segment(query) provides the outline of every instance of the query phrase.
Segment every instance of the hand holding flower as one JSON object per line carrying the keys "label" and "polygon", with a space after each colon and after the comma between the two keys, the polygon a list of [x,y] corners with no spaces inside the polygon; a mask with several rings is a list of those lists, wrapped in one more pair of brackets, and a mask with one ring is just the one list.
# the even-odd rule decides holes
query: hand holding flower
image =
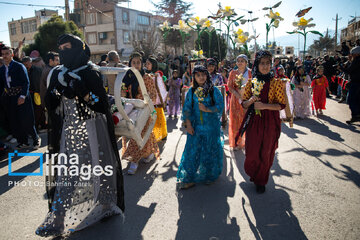
{"label": "hand holding flower", "polygon": [[199,109],[204,112],[211,112],[203,103],[199,103]]}

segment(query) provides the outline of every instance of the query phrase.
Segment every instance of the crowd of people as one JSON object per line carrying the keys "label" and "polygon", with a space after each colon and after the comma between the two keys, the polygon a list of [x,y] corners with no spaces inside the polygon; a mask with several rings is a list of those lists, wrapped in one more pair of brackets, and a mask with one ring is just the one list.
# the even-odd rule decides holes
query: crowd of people
{"label": "crowd of people", "polygon": [[[29,149],[28,137],[32,137],[33,149],[38,149],[41,144],[38,132],[47,129],[49,153],[64,153],[68,155],[75,153],[79,155],[79,165],[104,166],[114,166],[115,172],[112,176],[91,177],[89,181],[96,187],[55,187],[47,190],[49,201],[49,212],[35,233],[41,236],[55,235],[80,230],[105,217],[121,213],[125,209],[122,168],[120,159],[130,162],[126,173],[134,175],[142,162],[148,163],[155,159],[160,159],[159,142],[167,140],[167,118],[171,119],[181,117],[187,133],[187,139],[176,176],[181,189],[187,189],[199,183],[212,184],[222,173],[224,140],[221,122],[225,112],[229,119],[228,135],[231,151],[243,150],[245,154],[244,168],[259,193],[264,193],[281,131],[280,111],[290,107],[294,109],[292,116],[299,119],[322,114],[326,107],[326,98],[332,95],[341,102],[348,101],[352,114],[349,124],[360,121],[359,102],[360,92],[360,46],[353,47],[345,56],[325,56],[319,59],[307,56],[305,60],[291,58],[287,60],[276,58],[267,50],[258,51],[253,62],[244,53],[230,61],[213,58],[193,60],[189,55],[175,57],[170,55],[165,58],[162,54],[146,56],[140,51],[133,52],[128,61],[121,62],[117,51],[111,51],[96,65],[89,61],[91,53],[86,43],[76,36],[65,34],[58,38],[58,52],[48,52],[43,61],[37,52],[21,58],[13,53],[19,53],[9,47],[2,47],[0,64],[1,132],[5,142],[17,143],[16,149]],[[157,117],[154,126],[150,115],[142,131],[142,136],[153,126],[145,145],[141,148],[134,139],[123,137],[120,156],[114,129],[121,120],[114,100],[116,75],[101,75],[99,66],[123,68],[127,66],[135,68],[141,75],[148,95],[153,103]],[[144,100],[144,96],[135,73],[129,70],[124,76],[120,94],[125,99]],[[59,175],[52,181],[72,183],[85,180],[78,176]],[[224,97],[219,88],[227,89]],[[292,86],[292,91],[286,91],[286,86]],[[185,94],[183,103],[181,94]],[[71,163],[62,163],[69,167]],[[2,150],[7,146],[2,143]]]}

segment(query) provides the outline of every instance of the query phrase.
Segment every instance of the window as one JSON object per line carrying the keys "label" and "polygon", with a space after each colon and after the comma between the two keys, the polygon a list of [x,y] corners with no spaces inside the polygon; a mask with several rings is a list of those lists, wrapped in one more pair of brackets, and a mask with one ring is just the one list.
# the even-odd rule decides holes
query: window
{"label": "window", "polygon": [[16,35],[16,27],[15,23],[11,23],[10,26],[10,34],[12,35]]}
{"label": "window", "polygon": [[87,41],[89,45],[93,45],[97,44],[97,36],[96,32],[92,32],[94,33],[88,33],[87,36]]}
{"label": "window", "polygon": [[28,33],[29,31],[29,22],[27,21],[23,22],[21,24],[22,33]]}
{"label": "window", "polygon": [[37,25],[36,20],[31,20],[30,22],[29,20],[30,30],[32,32],[38,31],[37,30]]}
{"label": "window", "polygon": [[130,33],[128,31],[124,31],[123,34],[123,40],[124,44],[129,43],[130,43]]}
{"label": "window", "polygon": [[129,12],[125,11],[123,11],[122,18],[123,24],[129,24]]}
{"label": "window", "polygon": [[142,15],[138,15],[138,24],[145,25],[149,25],[150,23],[149,17],[147,16]]}
{"label": "window", "polygon": [[95,13],[87,13],[86,16],[86,24],[88,25],[92,25],[96,24],[95,17]]}

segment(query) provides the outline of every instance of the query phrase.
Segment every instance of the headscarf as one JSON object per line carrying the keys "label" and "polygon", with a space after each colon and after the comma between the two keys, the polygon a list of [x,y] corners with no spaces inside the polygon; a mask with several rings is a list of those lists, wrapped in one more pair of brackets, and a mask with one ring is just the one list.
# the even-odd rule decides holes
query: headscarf
{"label": "headscarf", "polygon": [[265,74],[260,73],[258,67],[259,69],[259,64],[261,59],[267,57],[271,59],[272,58],[272,54],[269,51],[265,50],[260,50],[260,51],[256,53],[255,59],[252,72],[253,73],[253,77],[266,82],[271,80],[274,76],[273,75],[273,71],[272,73],[271,69],[269,73],[264,75]]}
{"label": "headscarf", "polygon": [[242,58],[247,62],[248,62],[248,58],[245,54],[241,54],[237,56],[236,61],[240,58]]}
{"label": "headscarf", "polygon": [[299,73],[299,70],[304,68],[303,67],[301,64],[300,66],[298,66],[296,67],[294,76],[295,84],[299,85],[302,80],[301,76],[302,77],[304,75],[306,75],[305,72],[302,74]]}
{"label": "headscarf", "polygon": [[[128,71],[125,76],[123,80],[123,83],[124,81],[126,87],[130,86],[131,84],[131,94],[134,99],[136,97],[138,93],[139,83],[135,75],[132,71]],[[131,67],[131,63],[134,58],[140,58],[141,63],[142,65],[142,57],[140,53],[134,52],[136,53],[131,54],[129,61],[129,67]],[[141,68],[140,73],[142,77],[144,74],[144,72],[141,64]],[[127,97],[129,97],[128,95]]]}
{"label": "headscarf", "polygon": [[217,73],[217,61],[213,58],[208,58],[206,61],[206,67],[210,65],[216,66],[215,67],[215,69],[213,73],[210,74],[214,74]]}
{"label": "headscarf", "polygon": [[70,34],[62,34],[58,39],[58,43],[57,41],[58,46],[62,45],[62,44],[70,42],[71,43],[71,47],[72,48],[68,49],[59,50],[59,56],[61,63],[62,64],[67,68],[71,70],[73,70],[85,65],[88,63],[91,54],[88,45],[84,42],[78,37],[74,35]]}
{"label": "headscarf", "polygon": [[158,64],[157,60],[153,57],[149,57],[147,60],[151,62],[152,66],[152,69],[150,70],[146,70],[147,73],[155,73],[158,69]]}
{"label": "headscarf", "polygon": [[[247,66],[247,65],[246,63],[244,74],[243,72],[243,77],[246,79],[250,78],[249,77],[249,70]],[[239,58],[243,58],[248,64],[248,58],[245,54],[241,54],[236,57],[236,62],[237,62]]]}
{"label": "headscarf", "polygon": [[203,86],[202,86],[204,90],[205,96],[207,96],[207,94],[213,90],[214,85],[211,80],[210,75],[206,68],[202,65],[196,65],[193,70],[192,72],[193,76],[193,90],[192,88],[193,94],[195,91],[199,86],[196,80],[195,79],[195,74],[199,72],[201,72],[205,73],[207,78],[206,81]]}

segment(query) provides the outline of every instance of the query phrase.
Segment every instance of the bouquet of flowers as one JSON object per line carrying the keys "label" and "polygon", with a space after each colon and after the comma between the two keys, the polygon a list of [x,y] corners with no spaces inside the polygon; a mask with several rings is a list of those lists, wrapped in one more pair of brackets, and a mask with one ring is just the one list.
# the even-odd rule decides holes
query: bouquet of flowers
{"label": "bouquet of flowers", "polygon": [[[262,91],[263,85],[266,83],[263,81],[258,81],[257,77],[256,79],[255,77],[253,80],[252,78],[252,83],[253,87],[251,89],[253,95],[257,97],[260,97],[261,89]],[[255,109],[255,111],[256,115],[260,115],[261,117],[261,111],[257,109]]]}
{"label": "bouquet of flowers", "polygon": [[[195,91],[194,93],[197,97],[200,104],[201,103],[203,102],[205,97],[206,97],[205,94],[204,89],[202,87],[198,87]],[[201,124],[203,124],[203,119],[202,112],[200,109],[200,116]]]}
{"label": "bouquet of flowers", "polygon": [[234,82],[237,88],[240,89],[242,85],[242,83],[244,80],[243,74],[242,73],[238,75],[236,76],[238,77],[236,77]]}

